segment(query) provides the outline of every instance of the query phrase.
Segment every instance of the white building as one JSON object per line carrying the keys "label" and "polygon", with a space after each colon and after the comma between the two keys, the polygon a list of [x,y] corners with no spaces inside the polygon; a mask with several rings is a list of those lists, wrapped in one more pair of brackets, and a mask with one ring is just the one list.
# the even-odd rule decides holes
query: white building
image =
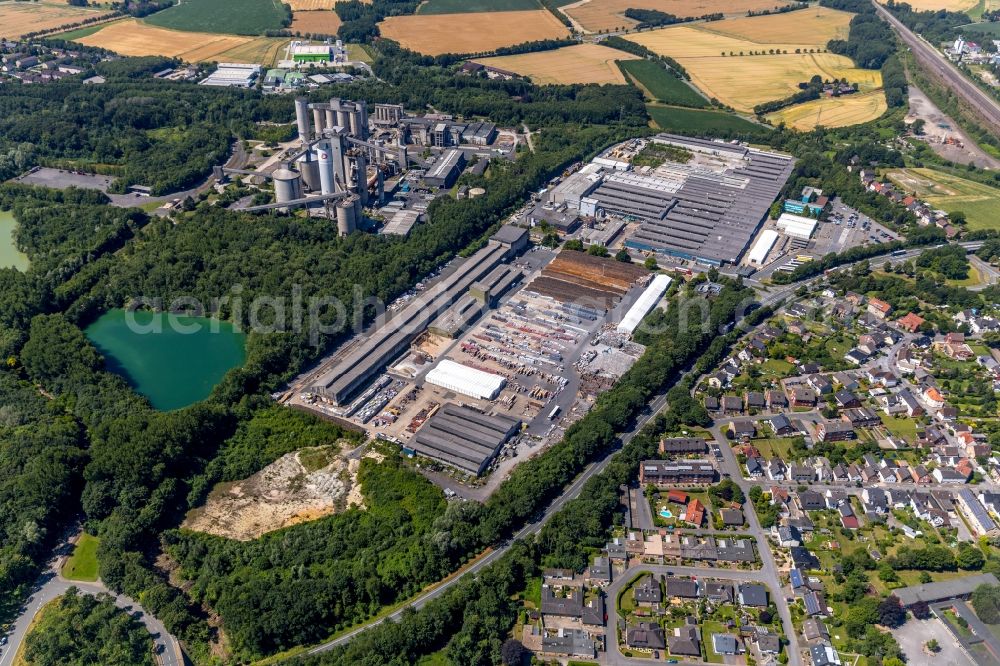
{"label": "white building", "polygon": [[426,375],[426,382],[473,398],[492,400],[496,398],[506,384],[506,379],[502,376],[472,368],[448,359],[444,359]]}
{"label": "white building", "polygon": [[808,240],[814,232],[818,223],[817,220],[783,212],[777,221],[777,226],[779,230],[792,237],[804,240]]}
{"label": "white building", "polygon": [[217,70],[201,81],[200,85],[223,87],[238,87],[251,88],[261,73],[262,69],[260,65],[235,63],[219,63]]}
{"label": "white building", "polygon": [[623,318],[617,327],[617,331],[624,335],[631,335],[646,316],[660,300],[672,281],[670,277],[659,273],[653,279]]}
{"label": "white building", "polygon": [[762,265],[779,237],[777,231],[770,229],[762,231],[753,247],[747,256],[747,263],[758,266]]}

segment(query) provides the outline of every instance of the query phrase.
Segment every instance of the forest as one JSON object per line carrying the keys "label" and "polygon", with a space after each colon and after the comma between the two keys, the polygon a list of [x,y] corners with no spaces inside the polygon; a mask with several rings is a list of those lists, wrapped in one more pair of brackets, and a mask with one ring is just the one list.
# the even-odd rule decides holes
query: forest
{"label": "forest", "polygon": [[140,621],[116,605],[109,595],[92,596],[71,588],[67,593],[44,608],[37,623],[28,635],[25,643],[24,662],[27,666],[45,666],[57,664],[64,666],[88,666],[94,664],[105,666],[151,666],[155,664],[150,633]]}

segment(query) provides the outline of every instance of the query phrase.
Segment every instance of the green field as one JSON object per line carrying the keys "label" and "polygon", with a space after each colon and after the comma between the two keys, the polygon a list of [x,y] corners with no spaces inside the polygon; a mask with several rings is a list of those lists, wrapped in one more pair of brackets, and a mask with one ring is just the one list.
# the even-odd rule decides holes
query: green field
{"label": "green field", "polygon": [[985,22],[981,23],[973,23],[962,26],[959,27],[963,33],[979,34],[1000,37],[1000,22]]}
{"label": "green field", "polygon": [[633,79],[652,96],[653,100],[665,103],[698,108],[708,107],[708,102],[690,86],[683,81],[672,75],[661,66],[653,61],[643,59],[639,60],[618,61],[619,66],[627,76]]}
{"label": "green field", "polygon": [[71,41],[83,38],[88,36],[94,34],[114,22],[102,23],[81,28],[55,35],[56,38]]}
{"label": "green field", "polygon": [[712,133],[722,131],[762,134],[771,130],[732,114],[720,111],[698,110],[676,107],[654,105],[647,105],[647,110],[650,116],[659,128],[669,131],[682,131]]}
{"label": "green field", "polygon": [[965,213],[967,218],[967,228],[971,231],[982,229],[1000,229],[1000,216],[996,215],[1000,207],[1000,189],[931,169],[920,168],[918,169],[898,169],[887,172],[888,177],[902,189],[925,201],[931,206],[950,212],[960,211]]}
{"label": "green field", "polygon": [[95,582],[98,578],[98,569],[97,550],[100,542],[98,538],[82,532],[80,539],[75,546],[72,554],[68,559],[63,567],[62,572],[63,577],[70,580],[89,582]]}
{"label": "green field", "polygon": [[416,13],[421,14],[444,14],[501,11],[536,10],[543,8],[538,0],[429,0]]}
{"label": "green field", "polygon": [[160,27],[186,31],[246,35],[261,35],[267,30],[281,29],[286,15],[283,5],[277,0],[184,0],[183,3],[151,15],[144,22]]}

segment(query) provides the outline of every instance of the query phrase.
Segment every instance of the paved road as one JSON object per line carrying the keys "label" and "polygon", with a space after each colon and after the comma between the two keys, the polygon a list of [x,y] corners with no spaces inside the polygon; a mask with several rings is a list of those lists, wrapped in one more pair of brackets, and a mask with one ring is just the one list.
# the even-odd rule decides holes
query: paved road
{"label": "paved road", "polygon": [[[690,566],[654,565],[634,562],[609,585],[605,588],[607,600],[607,612],[608,618],[605,638],[606,650],[604,663],[610,666],[636,666],[658,662],[649,658],[630,658],[623,655],[617,639],[617,629],[620,619],[617,606],[618,595],[637,573],[648,572],[657,575],[671,575],[732,581],[737,583],[754,582],[770,584],[767,576],[760,571]],[[683,665],[701,665],[706,663],[699,660],[686,660],[678,662]],[[770,595],[773,599],[780,593],[780,589],[771,587]]]}
{"label": "paved road", "polygon": [[132,612],[142,622],[153,637],[158,661],[161,666],[183,666],[184,662],[179,644],[160,621],[148,613],[135,601],[124,595],[117,595],[109,590],[99,581],[95,583],[88,583],[66,580],[59,574],[66,556],[71,548],[71,544],[63,543],[46,571],[37,581],[35,590],[24,607],[22,613],[14,622],[11,629],[7,634],[8,644],[0,655],[0,666],[11,666],[32,621],[41,609],[48,603],[65,594],[69,588],[75,587],[82,593],[94,595],[104,593],[111,595],[118,607]]}
{"label": "paved road", "polygon": [[1000,104],[970,81],[933,45],[914,33],[875,0],[871,0],[878,14],[894,28],[904,42],[912,51],[917,59],[937,77],[943,79],[950,88],[978,111],[984,121],[996,132],[1000,132]]}

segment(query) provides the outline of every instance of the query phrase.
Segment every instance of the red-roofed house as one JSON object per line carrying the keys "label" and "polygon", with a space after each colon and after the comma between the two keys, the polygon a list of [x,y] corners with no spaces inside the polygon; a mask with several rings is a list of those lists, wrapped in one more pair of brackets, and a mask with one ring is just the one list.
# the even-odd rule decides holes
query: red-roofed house
{"label": "red-roofed house", "polygon": [[868,312],[879,319],[884,319],[892,309],[890,304],[883,300],[874,297],[869,299],[867,307]]}
{"label": "red-roofed house", "polygon": [[932,407],[936,409],[944,406],[945,400],[937,388],[933,387],[927,387],[923,392],[924,400]]}
{"label": "red-roofed house", "polygon": [[918,331],[921,325],[925,323],[925,319],[911,312],[898,320],[897,325],[901,328],[911,333],[914,333]]}
{"label": "red-roofed house", "polygon": [[700,527],[704,521],[706,510],[705,506],[701,503],[699,499],[695,498],[687,505],[686,511],[685,521],[697,527]]}
{"label": "red-roofed house", "polygon": [[668,494],[668,502],[680,504],[688,504],[688,496],[685,492],[675,489],[671,489]]}

